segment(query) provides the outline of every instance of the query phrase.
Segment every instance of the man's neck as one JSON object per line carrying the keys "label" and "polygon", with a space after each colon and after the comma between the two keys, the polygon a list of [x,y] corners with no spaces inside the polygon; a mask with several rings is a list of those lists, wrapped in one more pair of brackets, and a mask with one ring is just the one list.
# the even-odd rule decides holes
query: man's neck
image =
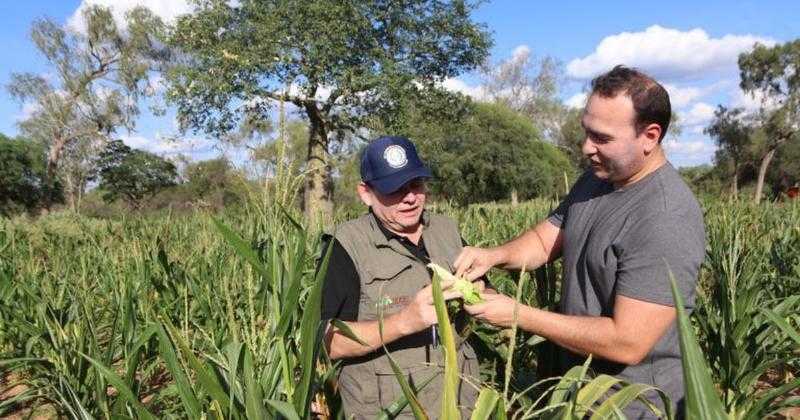
{"label": "man's neck", "polygon": [[392,229],[387,227],[387,229],[400,236],[407,238],[411,242],[416,245],[418,245],[422,234],[423,228],[423,224],[419,223],[414,230],[404,231],[396,231]]}
{"label": "man's neck", "polygon": [[[418,246],[423,230],[424,223],[423,225],[422,217],[416,227],[401,231],[396,230],[381,221],[378,217],[373,215],[373,216],[382,229],[392,234],[403,237],[407,239],[414,244]],[[370,209],[371,214],[373,209]]]}
{"label": "man's neck", "polygon": [[646,177],[660,168],[668,162],[662,148],[660,146],[656,148],[646,160],[642,168],[632,176],[623,181],[613,183],[615,189],[618,189],[632,185]]}

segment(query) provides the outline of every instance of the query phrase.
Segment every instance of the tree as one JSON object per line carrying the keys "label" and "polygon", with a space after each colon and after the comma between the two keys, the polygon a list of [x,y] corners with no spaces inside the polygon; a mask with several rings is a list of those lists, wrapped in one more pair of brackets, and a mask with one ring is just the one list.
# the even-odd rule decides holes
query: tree
{"label": "tree", "polygon": [[431,186],[432,193],[441,198],[453,200],[461,204],[509,199],[515,191],[520,199],[527,199],[538,196],[554,197],[564,192],[564,177],[574,177],[575,169],[564,152],[552,144],[542,141],[540,134],[527,117],[500,104],[486,103],[475,103],[469,117],[459,123],[433,126],[422,124],[410,130],[407,135],[418,142],[425,161],[431,166],[435,179]]}
{"label": "tree", "polygon": [[213,1],[199,2],[196,13],[179,18],[169,43],[181,51],[181,58],[169,73],[168,98],[176,104],[182,127],[205,131],[218,137],[237,129],[243,122],[268,118],[274,100],[292,103],[309,122],[309,133],[306,152],[304,199],[306,214],[331,216],[332,170],[329,155],[331,144],[348,138],[347,133],[361,133],[360,129],[379,121],[383,127],[390,127],[403,119],[408,105],[426,109],[431,115],[452,109],[460,96],[444,91],[440,85],[443,80],[474,68],[486,58],[490,42],[487,31],[469,18],[474,6],[462,0],[447,1],[417,0],[397,2],[305,0],[248,1],[231,6],[229,2]]}
{"label": "tree", "polygon": [[[45,174],[44,161],[44,148],[33,142],[23,139],[11,139],[0,133],[0,215],[10,216],[21,211],[35,212],[42,204],[43,197],[47,194],[44,178]],[[50,195],[57,200],[61,200],[61,189],[59,184],[54,184],[55,191]]]}
{"label": "tree", "polygon": [[511,58],[493,65],[488,63],[482,66],[483,88],[488,99],[506,106],[529,117],[543,133],[544,137],[552,142],[556,142],[559,137],[559,132],[564,123],[567,110],[558,97],[559,90],[563,80],[563,64],[554,58],[546,56],[540,59],[535,58],[527,47],[521,47],[516,50]]}
{"label": "tree", "polygon": [[115,140],[108,143],[97,159],[97,163],[100,180],[98,188],[104,190],[103,199],[107,202],[112,202],[121,198],[134,209],[139,209],[144,198],[151,197],[167,187],[174,186],[177,173],[175,166],[170,162],[149,152],[133,149],[126,145],[121,140]]}
{"label": "tree", "polygon": [[760,202],[768,167],[782,145],[789,142],[797,143],[800,136],[800,39],[771,47],[757,44],[751,52],[740,54],[738,61],[740,72],[740,88],[753,95],[761,95],[762,101],[759,117],[768,136],[768,141],[761,158],[754,200],[756,203]]}
{"label": "tree", "polygon": [[214,203],[215,207],[220,208],[243,199],[246,193],[243,187],[243,176],[231,163],[226,157],[219,157],[212,159],[190,163],[184,168],[185,187],[191,195],[195,201],[202,200],[207,204]]}
{"label": "tree", "polygon": [[98,154],[105,146],[105,140],[98,138],[82,141],[78,141],[67,144],[62,153],[61,161],[58,171],[58,177],[63,187],[65,194],[66,204],[74,211],[78,211],[79,209],[88,184],[97,174],[97,169],[95,165],[95,161]]}
{"label": "tree", "polygon": [[556,144],[565,151],[570,160],[577,168],[588,169],[588,162],[584,157],[582,151],[582,146],[586,136],[581,121],[583,113],[583,109],[571,108],[565,112],[562,123],[559,129]]}
{"label": "tree", "polygon": [[746,164],[749,153],[753,128],[745,119],[744,108],[737,108],[729,109],[723,106],[719,105],[709,126],[703,131],[714,139],[718,147],[715,157],[716,162],[719,166],[723,161],[728,160],[732,164],[731,183],[731,193],[734,198],[738,197],[738,189],[740,173],[744,164]]}
{"label": "tree", "polygon": [[[127,14],[127,31],[118,28],[109,9],[93,5],[85,10],[86,34],[63,28],[49,19],[39,19],[32,24],[31,36],[36,46],[54,70],[52,78],[28,73],[14,73],[7,88],[12,96],[23,104],[32,108],[33,112],[18,125],[25,136],[48,145],[45,184],[52,186],[56,179],[59,166],[69,148],[81,159],[85,159],[83,143],[106,142],[118,128],[133,128],[138,109],[138,99],[147,92],[148,72],[154,68],[153,63],[164,60],[164,50],[159,48],[155,38],[161,25],[159,20],[144,8],[137,8]],[[70,187],[70,192],[80,188],[82,194],[85,183]],[[50,207],[51,197],[45,196],[45,206]]]}

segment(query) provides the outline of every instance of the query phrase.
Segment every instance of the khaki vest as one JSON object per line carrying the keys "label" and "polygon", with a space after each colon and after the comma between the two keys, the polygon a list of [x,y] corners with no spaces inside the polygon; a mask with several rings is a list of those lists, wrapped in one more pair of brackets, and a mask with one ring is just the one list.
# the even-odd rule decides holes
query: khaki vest
{"label": "khaki vest", "polygon": [[[371,212],[359,218],[336,227],[335,236],[351,258],[359,275],[361,288],[358,321],[377,320],[379,304],[385,317],[402,309],[418,291],[431,282],[425,263],[417,259],[396,239],[388,240],[378,226],[379,222]],[[348,418],[353,415],[357,419],[372,419],[384,408],[388,407],[402,393],[383,349],[368,355],[345,360],[339,379],[340,391]],[[431,347],[431,328],[400,339],[386,346],[394,359],[411,383],[419,384],[430,378],[435,378],[418,393],[421,404],[432,418],[438,417],[441,407],[443,360],[442,347]],[[426,211],[423,215],[423,240],[432,262],[453,270],[453,262],[463,247],[456,223],[448,217],[431,214]],[[464,382],[463,377],[473,384],[478,384],[478,366],[474,351],[467,343],[462,343],[457,351],[462,380],[459,386],[459,401],[464,417],[468,418],[478,393],[473,386]],[[413,418],[408,406],[397,418]]]}

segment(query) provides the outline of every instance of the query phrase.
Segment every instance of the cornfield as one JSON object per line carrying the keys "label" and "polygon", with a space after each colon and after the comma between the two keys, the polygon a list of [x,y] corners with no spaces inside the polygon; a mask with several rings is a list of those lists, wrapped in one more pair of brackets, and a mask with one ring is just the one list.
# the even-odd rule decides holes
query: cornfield
{"label": "cornfield", "polygon": [[[90,219],[72,214],[54,214],[32,221],[24,219],[0,220],[0,416],[88,418],[346,418],[336,392],[336,365],[328,359],[320,343],[326,326],[320,320],[321,283],[315,269],[317,259],[327,257],[319,242],[319,227],[308,224],[294,210],[254,201],[249,207],[217,216],[199,212],[186,216],[140,216],[117,220]],[[752,205],[708,200],[704,205],[709,242],[694,315],[679,314],[689,418],[753,419],[792,413],[786,410],[800,405],[800,235],[800,206],[795,204]],[[473,334],[482,364],[479,400],[472,418],[613,418],[650,388],[640,384],[623,384],[611,376],[593,376],[586,364],[559,378],[544,379],[552,349],[545,340],[514,329],[504,331],[478,325]],[[458,209],[442,203],[433,209],[458,219],[467,243],[489,246],[509,239],[546,215],[555,202],[534,201],[517,206],[487,205]],[[537,307],[553,307],[558,299],[559,267],[556,262],[531,273],[492,273],[489,280],[499,290]],[[384,414],[387,419],[408,408],[418,417],[454,418],[458,410],[444,404],[442,413],[424,413],[416,403],[414,384],[401,384],[406,394]],[[446,328],[442,334],[443,351],[455,353]],[[652,407],[659,414],[670,419],[675,414]],[[448,315],[441,301],[440,326]]]}

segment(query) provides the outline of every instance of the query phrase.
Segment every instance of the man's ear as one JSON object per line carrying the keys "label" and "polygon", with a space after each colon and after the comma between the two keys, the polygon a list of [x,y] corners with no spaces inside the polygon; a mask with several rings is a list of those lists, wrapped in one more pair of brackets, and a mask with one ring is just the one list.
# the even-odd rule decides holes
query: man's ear
{"label": "man's ear", "polygon": [[651,123],[644,129],[640,135],[644,143],[644,150],[645,154],[649,154],[659,145],[659,141],[661,137],[662,131],[661,126],[655,123]]}
{"label": "man's ear", "polygon": [[362,181],[357,185],[356,189],[359,197],[364,204],[368,207],[370,207],[374,198],[372,192],[370,188],[366,183]]}

